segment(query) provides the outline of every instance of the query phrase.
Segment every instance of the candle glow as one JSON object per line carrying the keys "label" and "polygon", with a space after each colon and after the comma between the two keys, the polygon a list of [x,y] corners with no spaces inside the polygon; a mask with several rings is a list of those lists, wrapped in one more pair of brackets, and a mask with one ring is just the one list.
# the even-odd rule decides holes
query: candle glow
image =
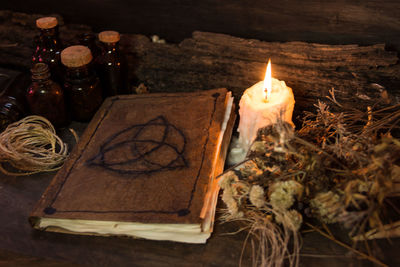
{"label": "candle glow", "polygon": [[246,89],[241,98],[239,105],[239,111],[240,119],[237,131],[239,132],[239,138],[230,153],[228,160],[232,165],[244,160],[253,142],[257,136],[258,129],[274,124],[280,120],[285,121],[293,125],[292,120],[292,115],[295,102],[293,93],[291,88],[286,86],[285,82],[271,77],[271,61],[269,60],[264,81],[260,81],[249,88]]}
{"label": "candle glow", "polygon": [[267,102],[269,100],[271,96],[272,87],[272,83],[271,66],[271,60],[269,59],[264,80],[263,93],[264,98]]}

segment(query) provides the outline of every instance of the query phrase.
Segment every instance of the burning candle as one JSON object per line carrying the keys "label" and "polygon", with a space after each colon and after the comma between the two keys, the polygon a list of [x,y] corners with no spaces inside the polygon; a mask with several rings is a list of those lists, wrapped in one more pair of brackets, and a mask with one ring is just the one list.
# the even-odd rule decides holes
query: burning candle
{"label": "burning candle", "polygon": [[231,165],[239,162],[244,159],[252,143],[256,137],[259,129],[267,126],[276,123],[279,118],[292,124],[292,115],[294,107],[294,96],[291,88],[286,86],[285,82],[271,77],[271,63],[269,60],[264,81],[260,81],[245,91],[239,103],[239,110],[240,120],[238,128],[239,138],[237,145],[231,150],[228,161]]}

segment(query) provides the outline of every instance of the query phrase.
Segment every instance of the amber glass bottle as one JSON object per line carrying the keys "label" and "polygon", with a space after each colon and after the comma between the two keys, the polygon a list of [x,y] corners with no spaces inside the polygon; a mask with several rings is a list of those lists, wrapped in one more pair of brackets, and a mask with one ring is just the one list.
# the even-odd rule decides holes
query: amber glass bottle
{"label": "amber glass bottle", "polygon": [[29,76],[21,73],[14,77],[12,82],[0,93],[0,131],[2,131],[11,123],[16,121],[20,119],[25,115],[27,110],[26,107],[25,93],[26,89],[29,84]]}
{"label": "amber glass bottle", "polygon": [[80,45],[74,45],[76,46],[71,46],[63,50],[61,54],[61,62],[67,67],[66,71],[64,87],[67,101],[67,106],[71,113],[73,119],[79,121],[89,121],[102,103],[102,89],[98,78],[92,68],[90,64],[92,60],[92,55],[90,50],[88,47]]}
{"label": "amber glass bottle", "polygon": [[59,38],[58,23],[57,18],[53,17],[43,17],[36,20],[36,25],[40,30],[40,35],[35,38],[35,49],[34,53],[32,57],[32,65],[39,63],[45,63],[49,66],[52,77],[52,79],[58,82],[62,83],[62,67],[60,58],[60,54],[62,49],[62,45]]}
{"label": "amber glass bottle", "polygon": [[96,35],[91,33],[82,33],[84,34],[79,34],[77,37],[79,41],[79,44],[86,46],[90,49],[93,57],[93,62],[95,62],[97,58],[101,53],[101,49],[100,48],[96,43]]}
{"label": "amber glass bottle", "polygon": [[102,45],[102,51],[101,55],[97,58],[97,62],[99,67],[99,75],[102,83],[103,91],[103,96],[111,96],[119,94],[123,94],[127,93],[126,74],[127,74],[125,61],[123,55],[120,50],[119,47],[120,34],[115,31],[104,31],[99,33],[98,37]]}
{"label": "amber glass bottle", "polygon": [[50,73],[49,69],[47,65],[43,63],[36,63],[31,70],[32,74],[32,83],[27,92],[27,100],[32,114],[38,115],[42,116],[46,118],[56,127],[60,127],[66,125],[68,121],[66,115],[64,97],[63,91],[59,85],[50,79]]}

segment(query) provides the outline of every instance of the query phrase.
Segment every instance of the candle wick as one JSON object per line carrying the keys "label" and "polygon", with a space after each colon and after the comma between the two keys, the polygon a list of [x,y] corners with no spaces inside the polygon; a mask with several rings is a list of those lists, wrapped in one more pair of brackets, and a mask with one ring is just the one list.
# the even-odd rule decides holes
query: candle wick
{"label": "candle wick", "polygon": [[264,88],[263,92],[264,90],[264,94],[263,101],[264,103],[269,102],[268,96],[268,92],[267,88]]}

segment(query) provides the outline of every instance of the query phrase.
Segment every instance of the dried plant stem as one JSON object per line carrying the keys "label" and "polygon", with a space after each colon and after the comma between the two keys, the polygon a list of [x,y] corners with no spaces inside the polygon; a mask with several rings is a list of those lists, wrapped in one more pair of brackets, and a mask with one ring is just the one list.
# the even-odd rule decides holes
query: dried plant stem
{"label": "dried plant stem", "polygon": [[308,229],[306,230],[302,230],[301,233],[303,234],[315,232],[315,230],[313,229]]}
{"label": "dried plant stem", "polygon": [[390,199],[386,198],[385,201],[386,202],[396,211],[396,213],[400,215],[400,209],[398,208],[397,207]]}
{"label": "dried plant stem", "polygon": [[365,259],[366,259],[379,265],[387,267],[388,266],[377,259],[376,258],[366,254],[352,247],[345,243],[338,240],[332,235],[324,232],[311,224],[307,222],[305,224],[323,236],[329,239],[339,245],[351,251]]}
{"label": "dried plant stem", "polygon": [[326,224],[324,223],[322,223],[322,225],[326,231],[330,236],[333,236],[332,232],[330,230]]}
{"label": "dried plant stem", "polygon": [[343,163],[339,161],[334,157],[322,149],[315,145],[301,138],[295,136],[294,139],[295,140],[300,144],[307,146],[314,150],[319,152],[320,153],[325,155],[330,158],[330,159],[334,161],[345,170],[349,170],[348,169]]}
{"label": "dried plant stem", "polygon": [[[387,266],[377,258],[366,239],[381,237],[400,236],[400,220],[397,225],[383,226],[385,205],[394,207],[395,212],[400,213],[400,210],[387,199],[400,191],[400,168],[397,160],[400,153],[400,140],[392,136],[390,131],[400,129],[400,104],[390,107],[377,110],[379,106],[375,105],[362,112],[355,108],[342,106],[336,101],[333,88],[329,98],[340,111],[331,111],[330,106],[319,100],[316,113],[307,112],[303,120],[303,127],[295,133],[281,121],[260,130],[255,146],[247,158],[253,160],[252,164],[244,164],[232,172],[228,181],[232,181],[227,187],[232,196],[226,202],[235,208],[224,218],[238,217],[251,227],[245,242],[253,246],[253,262],[259,266],[280,266],[284,263],[289,266],[298,266],[299,249],[301,244],[300,233],[315,231],[361,258],[366,259],[381,266]],[[354,241],[349,245],[338,240],[328,226],[329,223],[339,223],[349,230],[348,234]],[[318,228],[304,221],[310,215],[323,225]],[[311,230],[298,232],[301,224],[307,224]],[[253,188],[261,188],[260,194],[255,194]],[[309,211],[303,208],[308,205]]]}
{"label": "dried plant stem", "polygon": [[298,254],[303,257],[320,258],[341,258],[346,257],[350,258],[352,256],[340,255],[335,255],[319,254],[314,254],[304,253],[300,253],[302,254]]}
{"label": "dried plant stem", "polygon": [[[282,225],[278,225],[276,222],[272,221],[264,216],[260,216],[254,213],[251,219],[242,218],[237,220],[245,222],[249,224],[250,228],[244,241],[239,262],[239,266],[242,266],[242,260],[244,255],[245,247],[250,243],[252,247],[252,262],[253,266],[269,267],[274,266],[278,267],[283,265],[286,259],[288,266],[298,266],[299,262],[299,257],[298,257],[301,245],[301,239],[298,232],[294,228],[292,224],[284,214],[275,214],[281,216],[283,221]],[[294,241],[289,250],[289,241]],[[274,212],[272,209],[270,212]]]}
{"label": "dried plant stem", "polygon": [[367,240],[364,240],[364,244],[366,249],[367,249],[368,253],[368,255],[372,256],[372,252],[368,242]]}

